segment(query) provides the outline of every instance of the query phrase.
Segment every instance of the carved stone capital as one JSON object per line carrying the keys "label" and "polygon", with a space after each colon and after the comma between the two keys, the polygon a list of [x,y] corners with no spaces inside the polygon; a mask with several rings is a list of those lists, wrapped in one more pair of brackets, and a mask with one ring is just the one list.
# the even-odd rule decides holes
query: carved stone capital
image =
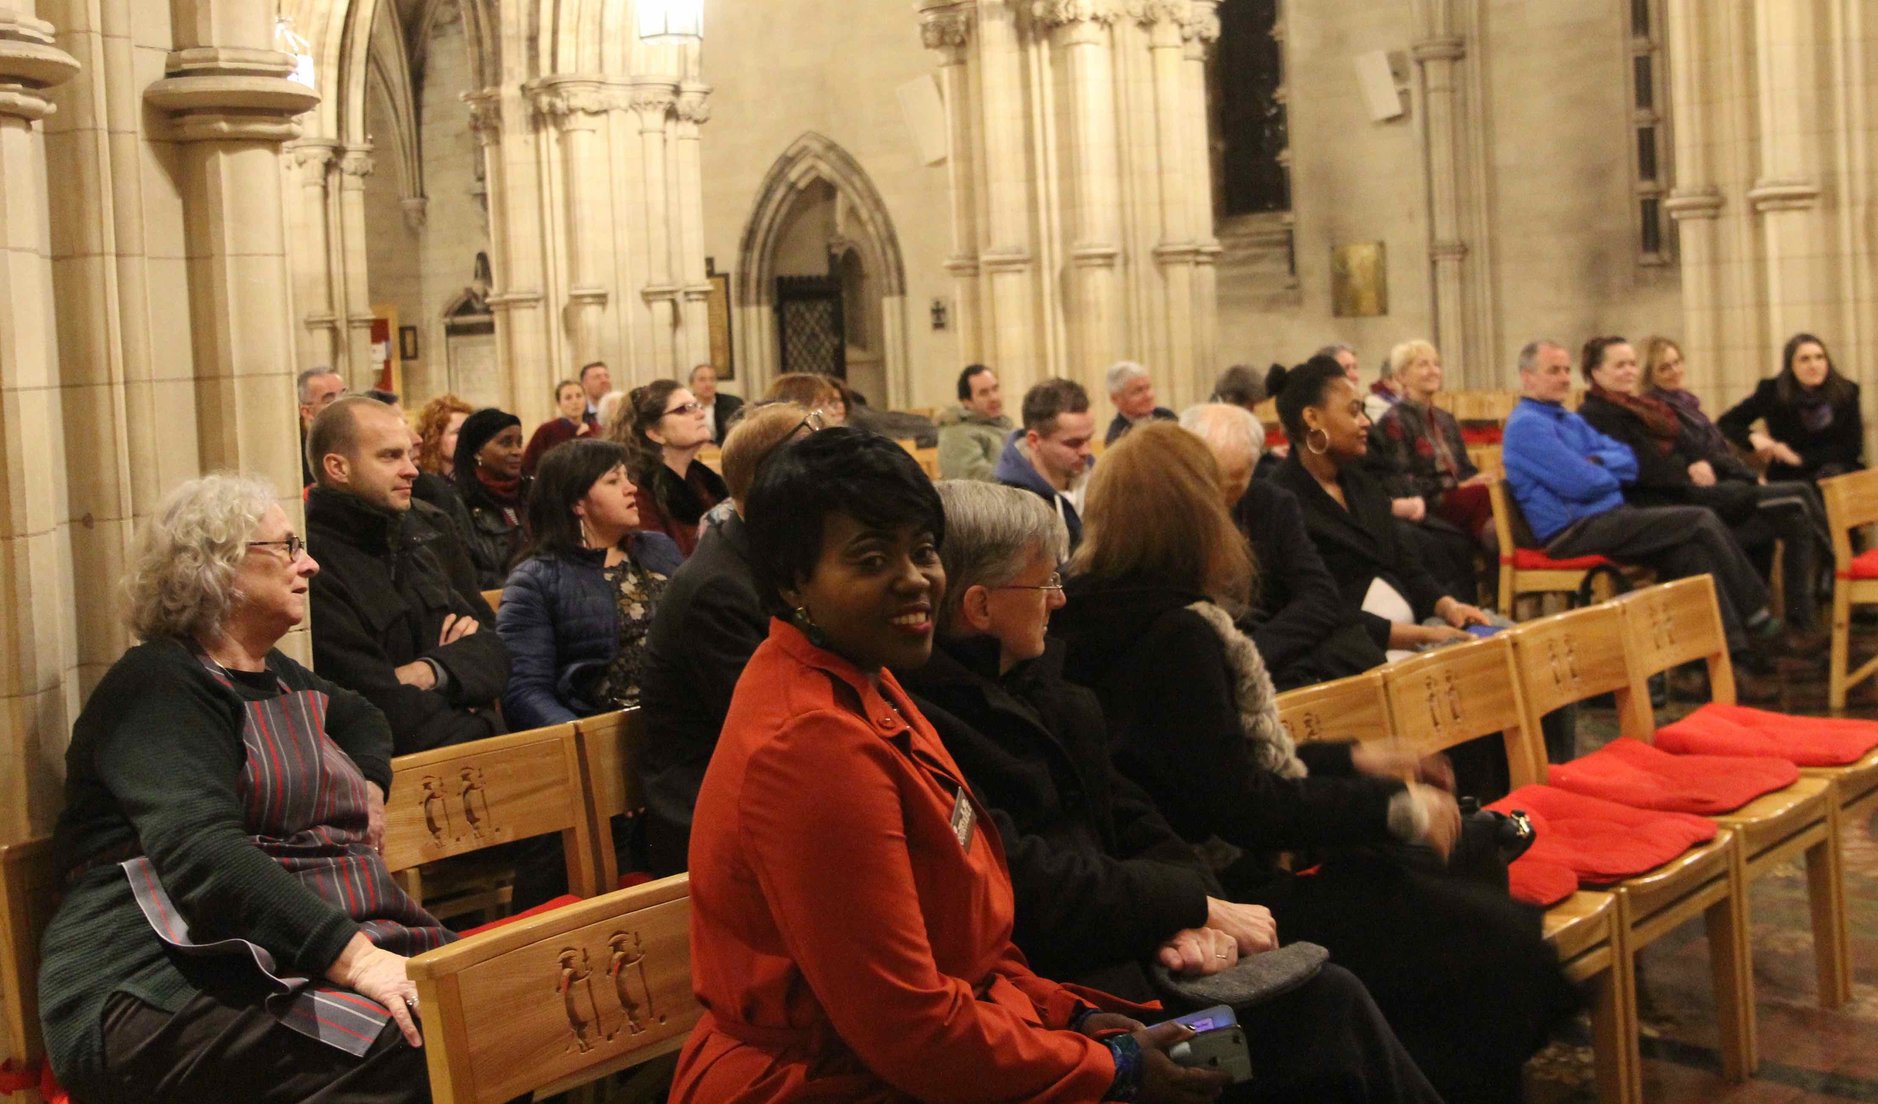
{"label": "carved stone capital", "polygon": [[712,106],[710,102],[711,86],[693,83],[686,83],[680,87],[675,107],[678,118],[685,123],[701,125],[710,121],[712,114]]}
{"label": "carved stone capital", "polygon": [[36,121],[52,113],[56,107],[42,94],[45,90],[64,83],[77,73],[79,66],[76,60],[55,45],[55,29],[52,24],[10,11],[0,11],[0,114]]}
{"label": "carved stone capital", "polygon": [[1164,24],[1184,27],[1191,18],[1191,9],[1188,0],[1128,0],[1128,13],[1133,19],[1145,26]]}
{"label": "carved stone capital", "polygon": [[1114,0],[1032,0],[1031,9],[1032,18],[1045,27],[1059,27],[1079,23],[1113,24],[1122,14]]}
{"label": "carved stone capital", "polygon": [[1719,190],[1712,186],[1673,190],[1663,203],[1664,209],[1672,219],[1679,221],[1688,220],[1710,220],[1718,218],[1725,204],[1724,199]]}
{"label": "carved stone capital", "polygon": [[636,82],[623,91],[622,101],[631,110],[640,115],[642,127],[649,129],[663,126],[665,117],[674,109],[678,101],[678,86],[669,80],[653,79]]}
{"label": "carved stone capital", "polygon": [[1189,0],[1189,15],[1182,25],[1183,38],[1190,43],[1197,44],[1203,49],[1217,42],[1222,32],[1218,11],[1219,0]]}
{"label": "carved stone capital", "polygon": [[970,43],[975,19],[974,8],[963,4],[929,8],[921,13],[921,41],[926,48],[942,52],[950,63],[963,62]]}
{"label": "carved stone capital", "polygon": [[240,140],[275,143],[293,139],[300,134],[296,118],[320,103],[318,93],[285,77],[293,68],[293,58],[277,51],[211,47],[195,47],[169,53],[165,77],[145,88],[144,100],[170,116],[172,135],[177,141]]}
{"label": "carved stone capital", "polygon": [[428,198],[423,196],[401,197],[400,206],[407,227],[414,232],[421,231],[427,223],[427,212]]}
{"label": "carved stone capital", "polygon": [[523,88],[530,98],[531,106],[539,119],[565,125],[583,120],[590,126],[596,117],[620,106],[614,91],[601,77],[567,77],[563,76],[532,82]]}
{"label": "carved stone capital", "polygon": [[488,88],[478,92],[467,92],[460,94],[459,99],[468,107],[470,128],[482,146],[492,145],[500,141],[502,125],[502,106],[500,93],[496,89]]}
{"label": "carved stone capital", "polygon": [[290,157],[294,166],[308,169],[311,176],[323,176],[325,168],[336,160],[339,152],[338,143],[331,139],[301,139],[288,143],[282,151]]}
{"label": "carved stone capital", "polygon": [[371,175],[375,170],[375,161],[371,154],[372,147],[368,146],[345,147],[339,158],[339,169],[342,175],[362,181],[364,177]]}

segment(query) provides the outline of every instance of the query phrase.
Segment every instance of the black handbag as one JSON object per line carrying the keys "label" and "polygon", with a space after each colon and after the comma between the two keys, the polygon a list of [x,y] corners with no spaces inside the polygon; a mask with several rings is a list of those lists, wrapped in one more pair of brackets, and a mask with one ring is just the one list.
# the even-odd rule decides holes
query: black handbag
{"label": "black handbag", "polygon": [[1458,798],[1462,820],[1462,830],[1449,857],[1447,869],[1452,874],[1508,891],[1508,866],[1530,848],[1536,837],[1536,830],[1528,816],[1519,809],[1507,814],[1481,808],[1475,797]]}

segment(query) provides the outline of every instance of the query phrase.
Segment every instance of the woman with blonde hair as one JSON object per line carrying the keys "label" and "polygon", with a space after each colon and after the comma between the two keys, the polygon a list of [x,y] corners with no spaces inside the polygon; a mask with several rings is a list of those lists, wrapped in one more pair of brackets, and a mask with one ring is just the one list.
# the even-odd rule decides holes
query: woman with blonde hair
{"label": "woman with blonde hair", "polygon": [[[1317,942],[1366,983],[1400,1038],[1446,1101],[1502,1104],[1519,1100],[1520,1069],[1571,1000],[1553,954],[1541,939],[1538,916],[1499,892],[1410,866],[1374,851],[1378,845],[1419,844],[1445,857],[1461,824],[1446,763],[1388,743],[1316,743],[1297,748],[1278,720],[1273,686],[1255,645],[1234,625],[1254,581],[1244,543],[1221,497],[1219,469],[1205,443],[1173,423],[1139,426],[1105,453],[1087,492],[1084,540],[1071,561],[1066,606],[1053,617],[1052,630],[1067,642],[1066,677],[1097,692],[1119,770],[1145,790],[1176,832],[1211,860],[1230,898],[1268,907],[1282,939]],[[1280,851],[1314,848],[1325,860],[1310,878],[1286,873],[1275,862]]]}

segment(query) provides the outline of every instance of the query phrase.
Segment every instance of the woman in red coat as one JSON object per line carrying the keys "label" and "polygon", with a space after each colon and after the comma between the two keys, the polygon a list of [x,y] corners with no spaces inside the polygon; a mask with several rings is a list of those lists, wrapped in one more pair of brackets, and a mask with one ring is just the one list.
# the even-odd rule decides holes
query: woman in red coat
{"label": "woman in red coat", "polygon": [[1148,1029],[1116,1011],[1121,1001],[1037,977],[1011,942],[1013,897],[1000,840],[951,757],[885,666],[918,666],[931,655],[934,610],[943,597],[943,507],[924,474],[897,443],[861,432],[834,428],[770,457],[746,505],[754,571],[773,608],[789,609],[745,667],[700,794],[691,835],[692,978],[706,1012],[681,1055],[671,1099],[684,1102],[861,1101],[1203,1101],[1216,1095],[1224,1075],[1178,1068],[1164,1051],[1187,1034],[1174,1023]]}

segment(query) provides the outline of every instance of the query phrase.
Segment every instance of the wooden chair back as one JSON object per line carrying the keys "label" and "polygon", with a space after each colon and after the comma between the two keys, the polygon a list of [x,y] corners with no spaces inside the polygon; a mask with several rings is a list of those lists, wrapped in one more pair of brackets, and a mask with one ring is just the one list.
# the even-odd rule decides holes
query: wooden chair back
{"label": "wooden chair back", "polygon": [[915,448],[912,454],[927,476],[934,481],[940,480],[941,476],[939,465],[939,449],[935,446]]}
{"label": "wooden chair back", "polygon": [[1631,686],[1621,611],[1609,604],[1600,604],[1523,623],[1506,634],[1512,643],[1529,725],[1537,726],[1539,720],[1556,709],[1606,693],[1617,694],[1620,710]]}
{"label": "wooden chair back", "polygon": [[561,833],[566,854],[569,892],[588,898],[600,891],[592,828],[573,722],[394,758],[392,791],[387,799],[384,858],[392,872],[548,833]]}
{"label": "wooden chair back", "polygon": [[1635,590],[1611,602],[1623,615],[1623,635],[1631,673],[1630,706],[1619,713],[1623,733],[1647,738],[1655,729],[1646,683],[1650,676],[1699,659],[1707,664],[1712,701],[1732,705],[1735,701],[1735,683],[1713,577],[1705,574]]}
{"label": "wooden chair back", "polygon": [[701,1013],[690,981],[688,878],[683,874],[569,905],[474,936],[412,958],[405,966],[419,993],[432,1098],[439,1104],[492,1104],[531,1096],[540,1100],[680,1048]]}
{"label": "wooden chair back", "polygon": [[61,896],[62,872],[56,868],[51,840],[42,838],[0,847],[0,1012],[4,1012],[7,1050],[19,1067],[31,1068],[43,1057],[44,1049],[37,998],[40,941]]}
{"label": "wooden chair back", "polygon": [[616,887],[620,873],[609,824],[612,816],[637,816],[645,808],[645,797],[636,769],[644,739],[644,724],[640,709],[613,711],[576,722],[578,744],[586,789],[594,816],[591,832],[596,849],[596,865],[603,887]]}
{"label": "wooden chair back", "polygon": [[481,591],[481,596],[490,609],[492,613],[499,611],[503,592],[502,588]]}
{"label": "wooden chair back", "polygon": [[1855,554],[1850,539],[1850,530],[1878,522],[1878,469],[1848,473],[1820,481],[1818,486],[1824,500],[1832,540],[1835,563],[1839,571],[1847,571]]}
{"label": "wooden chair back", "polygon": [[1543,754],[1536,729],[1530,727],[1513,662],[1512,643],[1502,635],[1476,642],[1445,647],[1383,667],[1381,674],[1396,737],[1409,743],[1424,755],[1430,755],[1496,732],[1502,735],[1510,780],[1517,787],[1543,778]]}
{"label": "wooden chair back", "polygon": [[1386,739],[1393,735],[1387,700],[1384,694],[1381,674],[1371,672],[1292,690],[1278,695],[1276,702],[1280,720],[1297,744],[1342,739],[1362,741]]}

